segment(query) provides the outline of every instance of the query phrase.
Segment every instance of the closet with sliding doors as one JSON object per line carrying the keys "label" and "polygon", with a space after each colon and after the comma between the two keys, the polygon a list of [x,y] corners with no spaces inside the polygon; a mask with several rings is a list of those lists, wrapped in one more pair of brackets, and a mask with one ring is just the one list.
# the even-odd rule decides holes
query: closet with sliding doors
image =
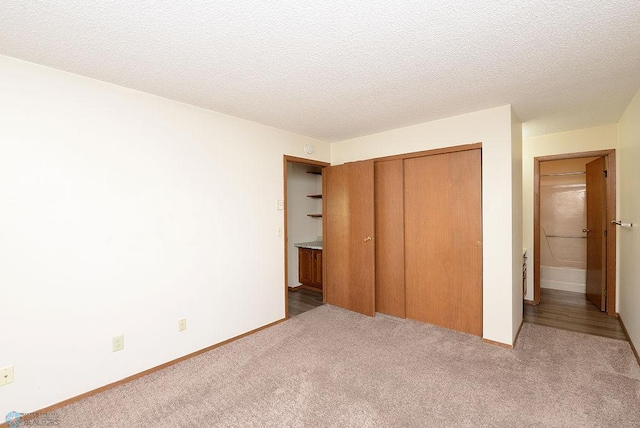
{"label": "closet with sliding doors", "polygon": [[475,144],[350,163],[325,168],[324,178],[325,200],[324,276],[327,303],[372,316],[377,312],[403,318],[408,318],[480,336],[482,332],[482,201],[481,144]]}

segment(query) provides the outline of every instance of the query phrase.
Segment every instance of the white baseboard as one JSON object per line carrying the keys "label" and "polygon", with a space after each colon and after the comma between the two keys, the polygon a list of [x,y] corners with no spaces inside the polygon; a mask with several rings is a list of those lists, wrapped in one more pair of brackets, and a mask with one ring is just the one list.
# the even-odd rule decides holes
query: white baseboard
{"label": "white baseboard", "polygon": [[540,280],[540,288],[551,289],[583,293],[586,293],[586,286],[584,285],[572,283],[563,282],[547,280]]}

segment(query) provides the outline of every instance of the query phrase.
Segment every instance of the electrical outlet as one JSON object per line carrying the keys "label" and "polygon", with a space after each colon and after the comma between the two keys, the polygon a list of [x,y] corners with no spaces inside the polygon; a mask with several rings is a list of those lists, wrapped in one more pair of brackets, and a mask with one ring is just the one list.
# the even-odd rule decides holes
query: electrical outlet
{"label": "electrical outlet", "polygon": [[1,386],[12,383],[14,380],[14,367],[12,366],[8,366],[6,367],[0,368],[0,386]]}
{"label": "electrical outlet", "polygon": [[122,334],[121,336],[113,337],[112,342],[112,348],[113,352],[115,352],[120,351],[124,349],[124,337]]}
{"label": "electrical outlet", "polygon": [[185,331],[187,328],[187,322],[186,318],[184,319],[179,320],[178,327],[180,332],[183,331]]}

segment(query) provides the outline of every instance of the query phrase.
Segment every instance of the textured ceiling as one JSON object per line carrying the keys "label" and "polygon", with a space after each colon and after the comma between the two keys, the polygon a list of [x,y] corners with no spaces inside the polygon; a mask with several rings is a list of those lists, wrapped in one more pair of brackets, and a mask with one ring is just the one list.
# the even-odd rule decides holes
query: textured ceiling
{"label": "textured ceiling", "polygon": [[640,0],[562,0],[485,0],[393,1],[371,0],[288,0],[282,1],[236,0],[137,0],[1,0],[0,5],[0,53],[139,90],[328,141],[344,139],[511,103],[525,126],[525,136],[616,123],[640,84]]}

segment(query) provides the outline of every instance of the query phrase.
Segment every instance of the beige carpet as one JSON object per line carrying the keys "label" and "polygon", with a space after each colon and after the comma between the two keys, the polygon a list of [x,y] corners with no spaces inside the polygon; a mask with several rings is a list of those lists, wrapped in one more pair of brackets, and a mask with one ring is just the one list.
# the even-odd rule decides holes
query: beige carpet
{"label": "beige carpet", "polygon": [[57,417],[63,427],[246,427],[391,426],[414,427],[463,426],[533,427],[546,426],[579,427],[640,427],[640,371],[627,342],[558,330],[530,324],[524,325],[515,351],[482,343],[479,338],[420,323],[380,315],[371,318],[325,305],[266,330],[135,381],[81,401],[57,411]]}

